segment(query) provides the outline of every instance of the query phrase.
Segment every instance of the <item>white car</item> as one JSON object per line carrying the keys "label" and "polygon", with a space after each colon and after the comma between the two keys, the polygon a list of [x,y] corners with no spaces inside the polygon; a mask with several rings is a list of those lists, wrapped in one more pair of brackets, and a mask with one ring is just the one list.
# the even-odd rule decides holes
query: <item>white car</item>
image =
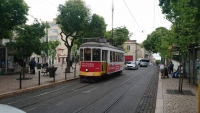
{"label": "white car", "polygon": [[138,69],[138,66],[136,62],[134,61],[130,61],[128,62],[127,62],[125,67],[126,71],[128,69],[136,69],[134,70]]}

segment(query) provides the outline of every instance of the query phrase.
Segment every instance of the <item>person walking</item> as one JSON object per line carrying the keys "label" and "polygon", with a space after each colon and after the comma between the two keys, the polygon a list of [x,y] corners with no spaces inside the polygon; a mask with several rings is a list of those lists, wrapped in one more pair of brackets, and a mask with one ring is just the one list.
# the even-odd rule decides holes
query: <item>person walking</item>
{"label": "person walking", "polygon": [[35,58],[32,58],[31,60],[31,64],[30,68],[32,69],[32,74],[35,74],[35,70],[36,64]]}
{"label": "person walking", "polygon": [[165,66],[163,62],[160,64],[160,67],[161,79],[164,79],[165,77],[164,73],[165,71]]}
{"label": "person walking", "polygon": [[74,69],[72,65],[74,63],[72,62],[74,61],[70,60],[70,66],[73,70]]}

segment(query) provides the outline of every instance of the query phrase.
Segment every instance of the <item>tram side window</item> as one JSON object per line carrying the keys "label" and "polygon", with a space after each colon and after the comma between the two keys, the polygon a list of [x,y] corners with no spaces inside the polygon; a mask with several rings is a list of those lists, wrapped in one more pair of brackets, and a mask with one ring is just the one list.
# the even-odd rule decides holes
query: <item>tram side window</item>
{"label": "tram side window", "polygon": [[91,61],[91,49],[87,48],[88,49],[84,49],[84,61]]}
{"label": "tram side window", "polygon": [[116,52],[116,62],[119,62],[119,54],[120,53]]}
{"label": "tram side window", "polygon": [[92,56],[93,60],[94,61],[100,61],[100,49],[93,49],[93,58]]}
{"label": "tram side window", "polygon": [[116,60],[116,55],[114,51],[113,53],[113,57],[112,62],[115,62]]}
{"label": "tram side window", "polygon": [[107,57],[107,56],[106,52],[107,53],[104,49],[102,52],[102,61],[106,61]]}
{"label": "tram side window", "polygon": [[83,49],[80,49],[80,61],[83,61]]}

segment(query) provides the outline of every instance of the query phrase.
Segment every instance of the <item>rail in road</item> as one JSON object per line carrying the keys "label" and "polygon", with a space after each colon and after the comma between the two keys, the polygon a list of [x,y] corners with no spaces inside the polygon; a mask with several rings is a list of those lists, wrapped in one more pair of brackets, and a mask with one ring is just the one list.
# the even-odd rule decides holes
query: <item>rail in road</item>
{"label": "rail in road", "polygon": [[[47,111],[52,113],[56,112],[56,108],[62,110],[57,112],[66,112],[66,109],[68,113],[89,112],[93,112],[88,109],[92,108],[94,109],[94,107],[92,106],[98,105],[102,100],[106,100],[107,96],[111,96],[115,94],[116,97],[113,99],[104,107],[103,106],[100,112],[105,112],[103,113],[113,112],[115,111],[111,111],[117,108],[115,107],[122,102],[121,101],[125,99],[144,78],[145,77],[149,75],[155,75],[157,67],[153,66],[146,68],[140,68],[140,70],[136,71],[137,70],[129,71],[125,71],[124,74],[107,80],[98,82],[93,84],[94,83],[81,83],[77,80],[68,82],[68,83],[55,86],[54,87],[53,89],[49,88],[42,89],[38,91],[34,91],[30,93],[26,93],[20,96],[10,98],[2,100],[0,100],[0,103],[2,103],[10,105],[21,109],[25,111],[30,113],[34,112],[48,112],[44,109],[52,111]],[[146,106],[145,99],[150,97],[147,96],[149,92],[152,92],[149,87],[145,90],[145,92],[136,108],[136,111],[139,112],[147,110],[148,111],[150,107],[151,112],[153,113],[154,110],[152,110],[154,106],[152,105],[147,105]],[[97,94],[96,93],[94,97],[88,97],[88,96],[91,92],[95,92],[99,87],[102,91]],[[123,77],[124,81],[119,84],[111,86],[114,80],[121,80]],[[152,84],[156,83],[156,79],[154,78],[157,76],[153,76],[149,78],[152,78],[148,84]],[[56,107],[52,105],[55,104],[58,106],[62,104],[66,104],[66,108],[61,107]],[[78,97],[83,96],[77,102],[73,102],[73,97],[75,101],[75,98],[80,98]],[[108,89],[102,88],[106,86],[112,87]],[[132,76],[126,79],[125,78],[124,76]],[[155,93],[150,93],[153,94],[151,98],[155,96]],[[123,91],[116,94],[116,93],[117,91]],[[157,91],[154,87],[155,92]],[[67,105],[69,105],[69,109],[68,107]]]}

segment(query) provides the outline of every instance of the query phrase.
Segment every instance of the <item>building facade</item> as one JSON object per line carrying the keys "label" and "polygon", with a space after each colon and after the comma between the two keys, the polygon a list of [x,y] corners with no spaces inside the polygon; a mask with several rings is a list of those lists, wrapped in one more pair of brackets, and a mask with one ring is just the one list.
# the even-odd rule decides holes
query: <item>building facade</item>
{"label": "building facade", "polygon": [[125,57],[125,61],[135,61],[139,58],[145,58],[144,48],[141,48],[140,44],[137,43],[136,40],[127,40],[125,43],[125,50],[126,48]]}

